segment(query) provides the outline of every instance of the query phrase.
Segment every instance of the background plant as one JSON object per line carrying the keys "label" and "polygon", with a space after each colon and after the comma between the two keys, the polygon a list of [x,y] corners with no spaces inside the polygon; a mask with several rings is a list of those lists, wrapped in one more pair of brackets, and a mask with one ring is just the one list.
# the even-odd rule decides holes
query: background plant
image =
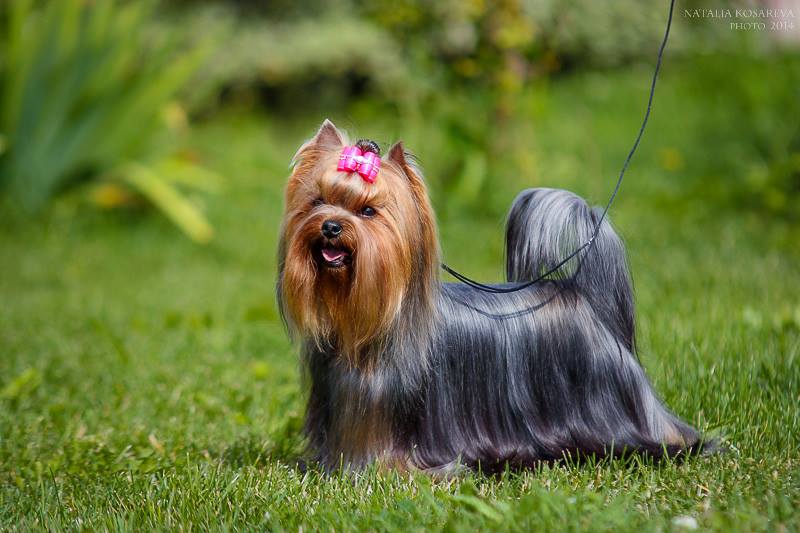
{"label": "background plant", "polygon": [[[704,77],[690,79],[688,85],[691,93],[706,101],[705,115],[697,123],[698,146],[704,146],[696,155],[696,160],[704,169],[709,183],[701,187],[741,208],[763,210],[777,216],[800,217],[800,120],[795,119],[800,116],[800,57],[790,49],[771,50],[769,61],[758,60],[758,49],[751,43],[734,54],[704,56],[700,60],[705,70]],[[784,82],[774,84],[776,77]],[[706,91],[710,86],[715,88],[714,92]]]}
{"label": "background plant", "polygon": [[166,214],[193,239],[207,242],[213,231],[197,206],[182,191],[184,187],[207,189],[215,187],[214,176],[174,153],[174,133],[186,125],[185,114],[175,99],[190,80],[208,51],[197,44],[190,50],[181,49],[180,31],[158,32],[146,24],[152,7],[147,4],[69,0],[41,3],[30,0],[17,0],[0,5],[0,49],[4,50],[0,66],[0,130],[2,145],[0,156],[0,188],[26,210],[39,210],[58,193],[84,181],[107,183],[93,196],[101,205],[114,206],[129,199],[125,189],[141,194]]}
{"label": "background plant", "polygon": [[[374,118],[397,113],[400,125],[393,133],[419,145],[431,177],[432,193],[477,213],[485,213],[493,176],[531,173],[530,147],[537,134],[536,122],[541,102],[528,90],[534,83],[582,71],[607,72],[620,67],[652,66],[669,5],[626,0],[602,3],[589,0],[507,0],[496,2],[347,0],[307,2],[302,7],[290,2],[263,3],[254,1],[184,0],[169,5],[172,19],[200,34],[220,25],[230,31],[224,45],[201,69],[200,75],[213,90],[210,97],[194,101],[204,113],[231,103],[302,120],[310,111],[321,116],[350,104]],[[740,105],[760,115],[792,110],[799,100],[788,86],[767,87],[757,72],[760,62],[771,55],[782,56],[792,69],[792,51],[783,51],[771,34],[744,36],[728,29],[726,21],[685,18],[682,9],[709,9],[704,3],[691,0],[678,5],[668,53],[673,58],[706,54],[710,75],[696,81],[695,91],[714,108],[714,91],[737,91]],[[759,150],[765,164],[748,170],[733,164],[724,186],[740,197],[755,196],[773,212],[796,213],[796,184],[792,126],[774,116],[764,116],[761,125],[780,128],[783,133],[771,140],[768,132],[750,131],[762,140],[737,136],[719,148],[724,151],[741,141],[749,147],[773,145]],[[733,58],[721,57],[723,49],[728,56],[735,49],[742,59],[736,75],[744,83],[730,83]],[[748,0],[722,2],[716,9],[759,6]],[[754,105],[765,98],[781,98],[782,105]],[[729,113],[722,121],[736,120]]]}

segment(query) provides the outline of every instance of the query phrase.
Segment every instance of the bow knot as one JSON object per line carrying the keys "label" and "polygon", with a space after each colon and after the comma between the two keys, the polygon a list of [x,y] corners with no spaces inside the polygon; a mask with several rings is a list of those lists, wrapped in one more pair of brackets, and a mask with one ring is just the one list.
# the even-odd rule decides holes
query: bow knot
{"label": "bow knot", "polygon": [[374,183],[381,165],[381,160],[378,155],[370,151],[363,151],[357,146],[348,146],[343,149],[338,162],[337,171],[352,172],[357,172],[367,183]]}

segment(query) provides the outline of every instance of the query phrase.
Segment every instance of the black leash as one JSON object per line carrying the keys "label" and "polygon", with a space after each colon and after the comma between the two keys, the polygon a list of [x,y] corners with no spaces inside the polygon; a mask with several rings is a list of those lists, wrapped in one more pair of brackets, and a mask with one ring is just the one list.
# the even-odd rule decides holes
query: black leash
{"label": "black leash", "polygon": [[475,281],[460,273],[442,262],[441,266],[444,270],[463,283],[481,291],[491,293],[513,293],[529,287],[547,278],[584,250],[588,249],[592,246],[604,220],[620,189],[624,175],[635,152],[639,145],[650,116],[655,89],[664,51],[669,37],[673,15],[675,0],[670,0],[668,19],[663,39],[658,52],[657,60],[651,84],[646,111],[640,129],[633,145],[625,160],[612,193],[600,217],[590,238],[575,250],[546,272],[534,279],[517,285],[513,287],[495,287]]}

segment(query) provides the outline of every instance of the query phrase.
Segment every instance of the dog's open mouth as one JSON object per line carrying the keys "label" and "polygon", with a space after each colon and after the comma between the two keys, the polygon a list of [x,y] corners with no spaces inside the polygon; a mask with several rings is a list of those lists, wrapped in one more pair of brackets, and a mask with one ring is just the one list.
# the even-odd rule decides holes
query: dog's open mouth
{"label": "dog's open mouth", "polygon": [[319,255],[322,262],[325,266],[332,267],[341,267],[350,263],[350,252],[343,248],[334,246],[327,244],[325,244],[319,247]]}

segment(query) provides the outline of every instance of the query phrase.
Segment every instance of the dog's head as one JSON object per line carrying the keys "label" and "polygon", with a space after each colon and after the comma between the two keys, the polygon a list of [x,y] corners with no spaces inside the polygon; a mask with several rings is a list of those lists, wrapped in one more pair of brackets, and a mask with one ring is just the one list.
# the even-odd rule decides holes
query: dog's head
{"label": "dog's head", "polygon": [[[339,352],[356,364],[364,346],[388,334],[391,328],[428,315],[431,308],[439,258],[435,222],[422,175],[398,141],[380,162],[380,170],[372,183],[357,172],[338,171],[337,167],[344,148],[349,144],[346,137],[327,119],[316,135],[298,150],[287,188],[279,254],[280,266],[278,294],[283,315],[292,331],[321,345],[335,346]],[[378,153],[377,144],[359,140],[360,151]]]}

